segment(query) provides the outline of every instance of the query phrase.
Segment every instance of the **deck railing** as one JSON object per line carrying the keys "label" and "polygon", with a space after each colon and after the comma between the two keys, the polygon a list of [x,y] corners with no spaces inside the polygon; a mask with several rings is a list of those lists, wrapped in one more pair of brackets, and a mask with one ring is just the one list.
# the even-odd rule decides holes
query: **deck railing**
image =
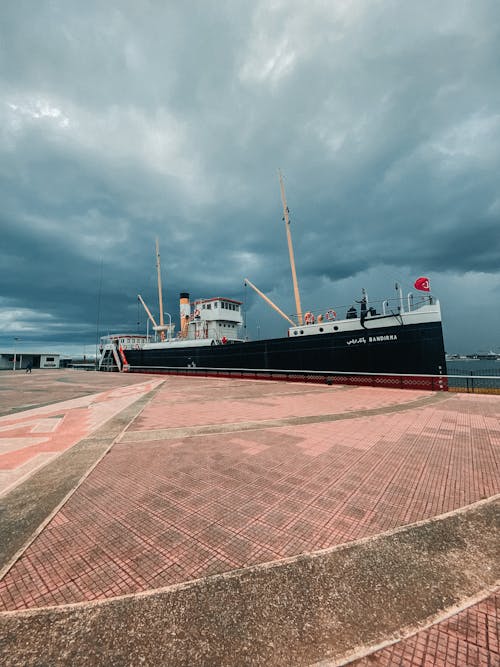
{"label": "deck railing", "polygon": [[[452,374],[442,375],[379,373],[367,373],[343,371],[309,371],[273,369],[220,368],[198,367],[148,366],[131,366],[128,372],[213,377],[246,378],[294,382],[310,382],[318,384],[342,384],[364,386],[371,386],[469,393],[481,393],[500,394],[500,369],[491,369],[475,373],[460,370]],[[101,370],[119,370],[115,367],[109,369],[101,367]]]}
{"label": "deck railing", "polygon": [[191,376],[242,378],[296,382],[309,382],[319,384],[344,384],[366,386],[381,386],[397,388],[420,389],[447,391],[447,376],[440,375],[391,374],[350,372],[342,371],[321,371],[269,369],[224,368],[143,366],[130,366],[130,372],[167,374]]}

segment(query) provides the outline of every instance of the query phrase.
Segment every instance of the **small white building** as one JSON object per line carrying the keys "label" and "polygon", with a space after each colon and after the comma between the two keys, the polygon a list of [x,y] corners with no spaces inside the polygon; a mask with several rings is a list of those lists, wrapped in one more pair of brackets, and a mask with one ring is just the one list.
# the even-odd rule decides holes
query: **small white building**
{"label": "small white building", "polygon": [[15,365],[15,370],[26,369],[30,361],[33,369],[39,368],[44,369],[55,368],[59,368],[60,364],[60,353],[35,353],[24,351],[8,352],[0,353],[0,370],[13,370]]}

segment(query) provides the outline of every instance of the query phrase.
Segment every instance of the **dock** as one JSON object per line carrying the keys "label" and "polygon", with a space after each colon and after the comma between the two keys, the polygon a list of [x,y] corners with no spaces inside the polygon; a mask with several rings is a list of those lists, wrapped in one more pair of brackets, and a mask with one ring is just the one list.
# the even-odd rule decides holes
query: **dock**
{"label": "dock", "polygon": [[439,666],[500,665],[499,631],[500,609],[499,515],[500,499],[500,395],[206,377],[90,372],[70,369],[0,374],[0,665],[34,665],[303,666]]}

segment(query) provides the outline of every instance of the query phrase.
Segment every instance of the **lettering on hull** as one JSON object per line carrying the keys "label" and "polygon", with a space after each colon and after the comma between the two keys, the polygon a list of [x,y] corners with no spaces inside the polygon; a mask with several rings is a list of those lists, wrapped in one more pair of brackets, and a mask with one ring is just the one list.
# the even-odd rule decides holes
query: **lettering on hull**
{"label": "lettering on hull", "polygon": [[347,345],[354,345],[370,343],[382,342],[387,341],[393,341],[398,340],[397,334],[386,334],[388,335],[371,336],[365,337],[361,337],[353,338],[347,341]]}

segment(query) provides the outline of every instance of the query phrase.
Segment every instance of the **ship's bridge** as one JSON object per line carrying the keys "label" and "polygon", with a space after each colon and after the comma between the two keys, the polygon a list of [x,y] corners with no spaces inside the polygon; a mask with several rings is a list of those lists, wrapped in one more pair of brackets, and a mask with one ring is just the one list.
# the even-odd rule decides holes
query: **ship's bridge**
{"label": "ship's bridge", "polygon": [[233,299],[218,297],[207,299],[199,299],[194,301],[189,324],[189,338],[208,338],[213,337],[217,339],[240,340],[239,333],[239,329],[243,324],[242,303]]}
{"label": "ship's bridge", "polygon": [[200,319],[204,321],[213,321],[217,320],[229,322],[242,326],[243,320],[241,309],[242,302],[236,301],[232,299],[217,297],[209,299],[203,299],[195,301],[192,316],[192,320]]}

